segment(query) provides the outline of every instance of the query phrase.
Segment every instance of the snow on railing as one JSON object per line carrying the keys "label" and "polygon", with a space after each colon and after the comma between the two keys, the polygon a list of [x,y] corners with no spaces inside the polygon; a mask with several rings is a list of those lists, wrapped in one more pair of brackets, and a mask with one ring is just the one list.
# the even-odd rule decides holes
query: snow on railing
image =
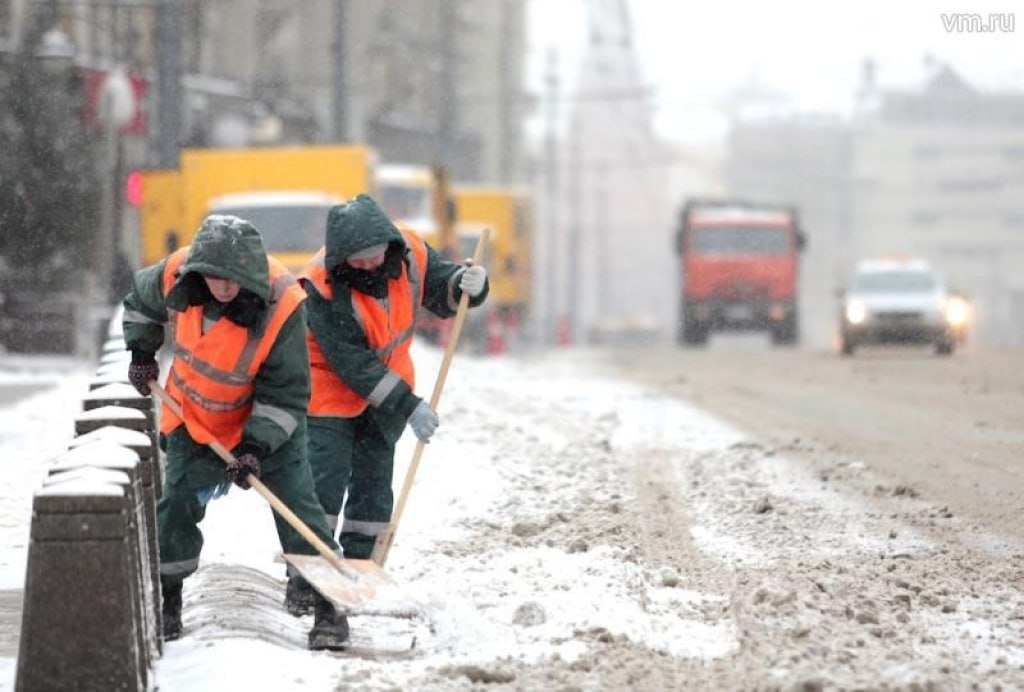
{"label": "snow on railing", "polygon": [[62,689],[70,685],[83,689],[145,690],[150,689],[152,662],[162,653],[159,566],[156,531],[156,502],[162,491],[162,466],[157,441],[157,418],[151,397],[141,396],[127,381],[129,359],[120,327],[120,314],[113,315],[94,378],[82,400],[82,411],[75,419],[74,437],[65,452],[55,457],[41,486],[34,496],[16,684],[17,689]]}

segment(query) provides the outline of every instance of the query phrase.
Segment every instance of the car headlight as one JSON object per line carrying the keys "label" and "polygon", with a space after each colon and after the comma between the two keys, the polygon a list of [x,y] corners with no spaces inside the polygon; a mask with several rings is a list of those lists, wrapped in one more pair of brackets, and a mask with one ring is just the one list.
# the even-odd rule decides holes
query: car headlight
{"label": "car headlight", "polygon": [[945,307],[945,317],[948,324],[954,327],[960,327],[967,323],[969,316],[969,307],[967,301],[960,297],[954,296],[947,301]]}
{"label": "car headlight", "polygon": [[846,304],[845,314],[846,318],[849,323],[854,325],[861,324],[866,319],[867,311],[864,302],[853,300]]}

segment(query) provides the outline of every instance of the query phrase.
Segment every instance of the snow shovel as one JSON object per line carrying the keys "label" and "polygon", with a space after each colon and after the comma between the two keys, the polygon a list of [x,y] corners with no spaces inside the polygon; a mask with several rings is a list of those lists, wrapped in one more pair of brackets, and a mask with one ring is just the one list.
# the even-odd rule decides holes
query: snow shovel
{"label": "snow shovel", "polygon": [[[370,559],[382,568],[385,564],[399,524],[426,443],[418,439],[412,460],[406,474],[402,489],[388,528],[379,533]],[[463,291],[458,306],[448,344],[444,353],[442,363],[434,387],[430,401],[430,408],[436,411],[444,384],[468,310],[469,295]],[[489,239],[490,228],[483,228],[475,249],[472,263],[477,265],[481,262],[486,245]]]}
{"label": "snow shovel", "polygon": [[[284,554],[284,559],[302,575],[316,590],[335,605],[343,613],[351,613],[378,596],[378,591],[394,583],[379,565],[370,560],[341,558],[256,477],[250,474],[246,480],[271,506],[284,519],[312,546],[319,552],[321,557],[309,555]],[[184,420],[180,405],[155,381],[149,381],[150,390],[178,417]],[[217,441],[212,441],[208,446],[228,465],[236,460],[229,450]],[[395,612],[391,614],[400,616],[413,613]]]}

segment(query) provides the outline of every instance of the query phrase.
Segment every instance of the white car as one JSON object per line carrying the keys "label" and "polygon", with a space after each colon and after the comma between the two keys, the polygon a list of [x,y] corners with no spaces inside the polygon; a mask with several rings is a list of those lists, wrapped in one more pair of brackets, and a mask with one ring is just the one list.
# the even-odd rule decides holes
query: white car
{"label": "white car", "polygon": [[938,275],[922,260],[867,260],[858,264],[851,288],[843,295],[840,318],[840,350],[843,355],[852,355],[858,346],[872,344],[933,344],[938,355],[950,355],[957,343],[962,343],[968,317],[968,306],[962,298],[950,294]]}

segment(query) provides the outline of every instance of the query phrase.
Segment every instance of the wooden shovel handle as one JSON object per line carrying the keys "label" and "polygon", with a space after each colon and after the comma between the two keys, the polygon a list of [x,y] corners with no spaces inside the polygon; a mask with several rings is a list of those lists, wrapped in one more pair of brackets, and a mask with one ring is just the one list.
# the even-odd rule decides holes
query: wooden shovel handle
{"label": "wooden shovel handle", "polygon": [[[347,577],[358,580],[359,576],[357,572],[345,565],[344,561],[325,543],[286,505],[253,474],[249,474],[245,481],[268,501],[273,509],[283,518],[312,546],[329,562]],[[179,405],[154,379],[148,383],[150,389],[169,409],[176,416],[184,422],[184,415]],[[215,439],[207,445],[227,464],[235,463],[236,459],[229,450]]]}
{"label": "wooden shovel handle", "polygon": [[[425,445],[423,441],[417,440],[416,447],[388,528],[378,535],[371,557],[382,568],[385,563],[396,533]],[[447,375],[468,310],[469,297],[466,292],[462,292],[448,343],[430,400],[430,408],[436,411]],[[472,260],[474,264],[479,264],[482,260],[485,248],[489,239],[490,229],[485,227],[482,231],[477,243]]]}

